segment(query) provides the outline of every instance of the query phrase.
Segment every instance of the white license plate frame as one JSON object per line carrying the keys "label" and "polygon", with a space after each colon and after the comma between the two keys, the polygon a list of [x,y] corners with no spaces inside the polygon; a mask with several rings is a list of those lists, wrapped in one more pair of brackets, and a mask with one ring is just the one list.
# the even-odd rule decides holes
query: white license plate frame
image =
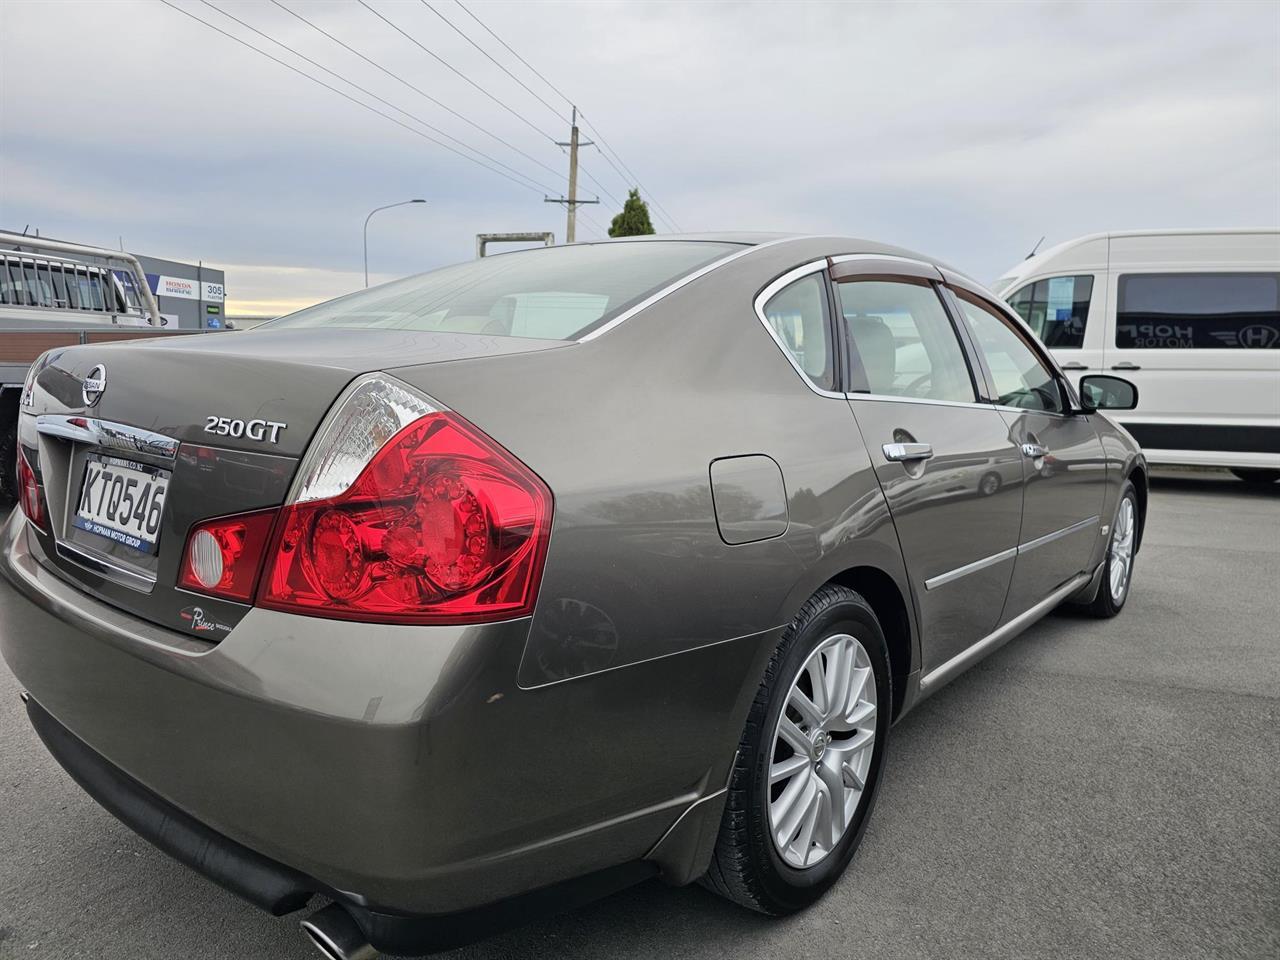
{"label": "white license plate frame", "polygon": [[102,454],[88,453],[85,457],[79,492],[70,519],[74,528],[149,555],[157,554],[171,472],[139,462]]}

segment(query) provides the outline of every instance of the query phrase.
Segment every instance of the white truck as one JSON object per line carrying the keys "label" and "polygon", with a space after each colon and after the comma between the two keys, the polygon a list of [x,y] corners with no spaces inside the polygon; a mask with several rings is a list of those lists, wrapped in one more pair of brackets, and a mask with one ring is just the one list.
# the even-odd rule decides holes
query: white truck
{"label": "white truck", "polygon": [[124,252],[0,231],[0,497],[12,499],[16,491],[16,427],[21,394],[29,367],[44,351],[70,345],[200,332],[164,328],[159,309],[138,259]]}
{"label": "white truck", "polygon": [[1066,370],[1076,376],[1114,372],[1138,385],[1138,408],[1114,415],[1142,445],[1150,463],[1224,466],[1246,481],[1270,484],[1280,479],[1280,231],[1270,229],[1145,230],[1094,234],[1065,242],[1018,263],[992,286],[1032,327]]}

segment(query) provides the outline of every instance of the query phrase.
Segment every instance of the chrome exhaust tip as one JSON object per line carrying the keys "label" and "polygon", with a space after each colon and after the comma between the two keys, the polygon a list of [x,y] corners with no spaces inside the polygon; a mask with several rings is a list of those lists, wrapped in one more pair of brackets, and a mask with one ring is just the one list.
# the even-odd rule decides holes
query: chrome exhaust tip
{"label": "chrome exhaust tip", "polygon": [[367,941],[359,927],[346,909],[337,903],[333,903],[301,921],[301,928],[318,951],[328,960],[376,960],[377,952]]}

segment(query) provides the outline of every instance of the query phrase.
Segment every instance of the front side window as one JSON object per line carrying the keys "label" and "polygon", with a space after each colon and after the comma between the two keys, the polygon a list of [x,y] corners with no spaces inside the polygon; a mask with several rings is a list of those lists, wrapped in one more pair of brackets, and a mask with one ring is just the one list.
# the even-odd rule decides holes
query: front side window
{"label": "front side window", "polygon": [[939,297],[931,285],[903,280],[851,280],[837,284],[841,310],[856,364],[860,366],[871,394],[928,400],[975,402],[976,394],[964,352]]}
{"label": "front side window", "polygon": [[963,291],[957,290],[956,295],[963,314],[985,359],[992,378],[997,402],[1004,406],[1059,413],[1064,411],[1062,392],[1056,378],[1011,323],[990,307]]}
{"label": "front side window", "polygon": [[1166,349],[1280,349],[1280,273],[1200,273],[1192,274],[1121,274],[1118,283],[1116,342],[1117,348]]}
{"label": "front side window", "polygon": [[804,373],[821,389],[831,390],[834,386],[834,357],[827,317],[825,284],[821,273],[814,273],[793,282],[774,295],[764,306],[763,311],[767,323],[777,339]]}
{"label": "front side window", "polygon": [[1046,346],[1053,348],[1081,348],[1083,344],[1094,279],[1092,275],[1076,275],[1041,279],[1022,287],[1008,298],[1008,302]]}
{"label": "front side window", "polygon": [[261,325],[258,329],[299,328],[368,328],[465,333],[564,340],[579,338],[671,283],[712,262],[745,248],[738,244],[694,241],[648,241],[573,245],[506,253],[436,270],[344,296]]}

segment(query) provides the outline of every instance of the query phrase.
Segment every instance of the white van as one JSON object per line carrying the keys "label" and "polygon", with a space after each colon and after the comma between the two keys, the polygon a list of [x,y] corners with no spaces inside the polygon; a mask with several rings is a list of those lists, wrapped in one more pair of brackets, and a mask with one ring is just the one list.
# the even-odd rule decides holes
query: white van
{"label": "white van", "polygon": [[1226,466],[1243,479],[1260,482],[1280,481],[1280,230],[1147,230],[1088,235],[1056,246],[1022,261],[992,286],[1027,321],[1071,376],[1114,372],[1138,385],[1138,408],[1115,415],[1143,446],[1151,463]]}

